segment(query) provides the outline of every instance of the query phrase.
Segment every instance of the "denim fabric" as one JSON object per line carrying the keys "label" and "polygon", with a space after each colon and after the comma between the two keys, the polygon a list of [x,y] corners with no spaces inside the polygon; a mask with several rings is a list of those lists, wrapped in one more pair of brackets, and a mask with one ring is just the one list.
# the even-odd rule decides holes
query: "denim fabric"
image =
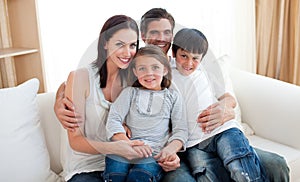
{"label": "denim fabric", "polygon": [[165,174],[162,181],[165,182],[196,182],[196,181],[191,172],[191,170],[188,165],[186,159],[186,152],[181,152],[177,153],[180,159],[180,167],[173,171],[167,172]]}
{"label": "denim fabric", "polygon": [[67,181],[70,182],[104,182],[103,178],[102,177],[102,173],[104,172],[100,171],[94,171],[96,172],[92,172],[76,174],[69,180]]}
{"label": "denim fabric", "polygon": [[105,157],[106,163],[106,168],[104,172],[104,178],[106,181],[125,182],[135,182],[148,181],[157,182],[162,178],[163,172],[162,168],[158,165],[154,158],[151,157],[137,160],[129,161],[126,159],[122,157],[114,155],[107,155],[106,159]]}
{"label": "denim fabric", "polygon": [[289,168],[285,160],[282,156],[280,156],[277,154],[265,151],[255,148],[254,148],[259,158],[261,163],[265,170],[267,178],[271,181],[269,182],[289,182],[290,180],[289,172],[290,172]]}
{"label": "denim fabric", "polygon": [[[289,169],[287,164],[284,158],[274,153],[269,152],[265,151],[255,148],[255,150],[260,160],[262,166],[264,167],[266,175],[270,182],[289,182]],[[182,153],[178,153],[180,160],[180,166],[177,170],[166,173],[163,179],[163,182],[194,182],[196,181],[193,176],[191,172],[192,170],[189,166],[187,162],[186,152]],[[210,176],[211,172],[218,175],[223,174],[223,176],[218,178],[222,181],[226,181],[230,176],[223,166],[221,159],[215,156],[211,158],[208,155],[207,157],[203,156],[203,162],[206,166],[205,167],[204,173],[198,174],[199,181],[208,181],[204,179],[213,179],[213,176]],[[205,176],[205,171],[210,171]],[[204,162],[209,158],[210,162]],[[202,174],[202,179],[199,177]],[[206,155],[208,153],[203,153]],[[212,164],[209,166],[207,165]]]}
{"label": "denim fabric", "polygon": [[[203,147],[199,145],[192,147],[187,150],[187,158],[192,169],[194,176],[198,178],[205,178],[210,179],[207,181],[230,181],[230,179],[224,174],[220,179],[218,175],[226,173],[224,172],[220,173],[215,170],[217,169],[222,171],[221,167],[216,169],[216,165],[218,166],[223,165],[218,163],[215,158],[220,158],[224,165],[226,169],[230,172],[230,176],[233,180],[241,182],[246,181],[267,181],[265,178],[265,173],[261,165],[258,157],[256,153],[250,145],[247,139],[244,135],[239,129],[235,128],[230,129],[218,134],[211,139],[210,143]],[[211,166],[211,161],[215,162],[217,163]]]}

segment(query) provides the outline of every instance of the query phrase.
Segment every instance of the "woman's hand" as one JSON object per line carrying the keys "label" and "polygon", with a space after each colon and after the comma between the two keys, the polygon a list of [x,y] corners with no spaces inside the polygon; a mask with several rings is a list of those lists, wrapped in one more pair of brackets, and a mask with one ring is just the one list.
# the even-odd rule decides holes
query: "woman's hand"
{"label": "woman's hand", "polygon": [[133,146],[133,148],[137,153],[143,157],[147,157],[145,158],[152,156],[152,152],[153,152],[151,147],[147,145],[142,145],[138,146]]}
{"label": "woman's hand", "polygon": [[145,142],[137,140],[128,141],[122,140],[117,140],[119,141],[110,142],[106,142],[110,145],[109,146],[106,150],[105,154],[113,154],[121,156],[130,160],[143,157],[144,156],[133,149],[138,146],[143,146]]}
{"label": "woman's hand", "polygon": [[71,131],[74,131],[74,128],[77,128],[82,121],[81,116],[77,113],[75,113],[74,106],[72,102],[68,99],[65,96],[65,83],[62,83],[59,88],[56,94],[56,98],[54,106],[54,111],[58,119],[64,128]]}
{"label": "woman's hand", "polygon": [[198,116],[198,120],[196,121],[201,124],[200,125],[203,131],[205,132],[209,132],[222,125],[226,122],[230,120],[235,118],[234,106],[235,107],[236,106],[236,102],[234,98],[229,94],[224,94],[223,96],[219,98],[219,101],[213,104],[207,108]]}

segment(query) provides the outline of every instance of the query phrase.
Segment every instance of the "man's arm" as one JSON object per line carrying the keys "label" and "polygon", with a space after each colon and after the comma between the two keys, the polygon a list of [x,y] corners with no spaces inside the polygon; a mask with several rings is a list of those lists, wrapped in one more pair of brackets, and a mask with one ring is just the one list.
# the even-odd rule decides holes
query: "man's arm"
{"label": "man's arm", "polygon": [[56,93],[56,98],[54,106],[54,111],[58,119],[64,128],[73,131],[74,129],[74,128],[78,127],[78,123],[82,120],[79,119],[81,118],[78,113],[77,115],[74,110],[74,106],[72,102],[68,99],[65,96],[65,82],[63,82],[58,89]]}
{"label": "man's arm", "polygon": [[235,108],[237,104],[235,99],[231,94],[227,93],[225,93],[220,98],[219,96],[218,101],[207,108],[198,116],[198,123],[201,123],[202,130],[206,132],[209,132],[228,121],[235,118],[235,114],[234,109]]}

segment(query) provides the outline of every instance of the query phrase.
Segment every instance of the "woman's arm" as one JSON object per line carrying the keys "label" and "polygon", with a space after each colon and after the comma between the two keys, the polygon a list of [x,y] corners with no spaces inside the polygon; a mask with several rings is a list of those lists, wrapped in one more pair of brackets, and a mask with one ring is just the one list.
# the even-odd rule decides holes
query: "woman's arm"
{"label": "woman's arm", "polygon": [[99,145],[102,143],[98,143],[90,141],[84,136],[84,130],[85,120],[84,116],[85,110],[85,104],[86,98],[89,93],[89,82],[88,73],[86,69],[79,69],[81,70],[77,70],[70,73],[67,82],[65,92],[65,97],[71,101],[74,105],[74,111],[80,115],[83,116],[83,122],[79,124],[79,127],[73,129],[75,130],[73,131],[68,130],[68,136],[70,145],[72,149],[81,152],[93,154],[101,153],[102,152],[96,150],[96,148],[100,148],[101,147],[96,147],[95,144]]}
{"label": "woman's arm", "polygon": [[[74,131],[68,130],[68,136],[70,145],[72,149],[80,152],[92,154],[114,154],[122,156],[128,159],[131,159],[141,157],[132,147],[135,146],[143,145],[144,143],[140,141],[125,141],[107,142],[103,142],[91,140],[87,139],[84,134],[84,126],[85,118],[81,117],[83,122],[79,124],[79,127],[75,128]],[[75,107],[74,106],[75,113],[79,113],[81,116],[85,116],[85,106],[86,98],[89,94],[89,84],[88,73],[86,69],[82,69],[70,73],[66,86],[65,93],[65,97],[69,99],[73,103]]]}

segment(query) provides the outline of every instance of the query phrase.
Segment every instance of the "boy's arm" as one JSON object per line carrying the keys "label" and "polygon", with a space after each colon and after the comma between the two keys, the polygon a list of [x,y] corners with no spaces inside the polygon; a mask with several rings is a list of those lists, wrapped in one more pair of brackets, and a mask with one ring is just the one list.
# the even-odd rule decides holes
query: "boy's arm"
{"label": "boy's arm", "polygon": [[222,125],[226,122],[230,120],[235,118],[235,114],[234,107],[235,109],[237,103],[236,102],[235,98],[230,94],[229,93],[225,93],[220,97],[218,98],[218,102],[211,105],[202,112],[198,117],[198,123],[201,123],[202,129],[204,131],[208,132]]}

